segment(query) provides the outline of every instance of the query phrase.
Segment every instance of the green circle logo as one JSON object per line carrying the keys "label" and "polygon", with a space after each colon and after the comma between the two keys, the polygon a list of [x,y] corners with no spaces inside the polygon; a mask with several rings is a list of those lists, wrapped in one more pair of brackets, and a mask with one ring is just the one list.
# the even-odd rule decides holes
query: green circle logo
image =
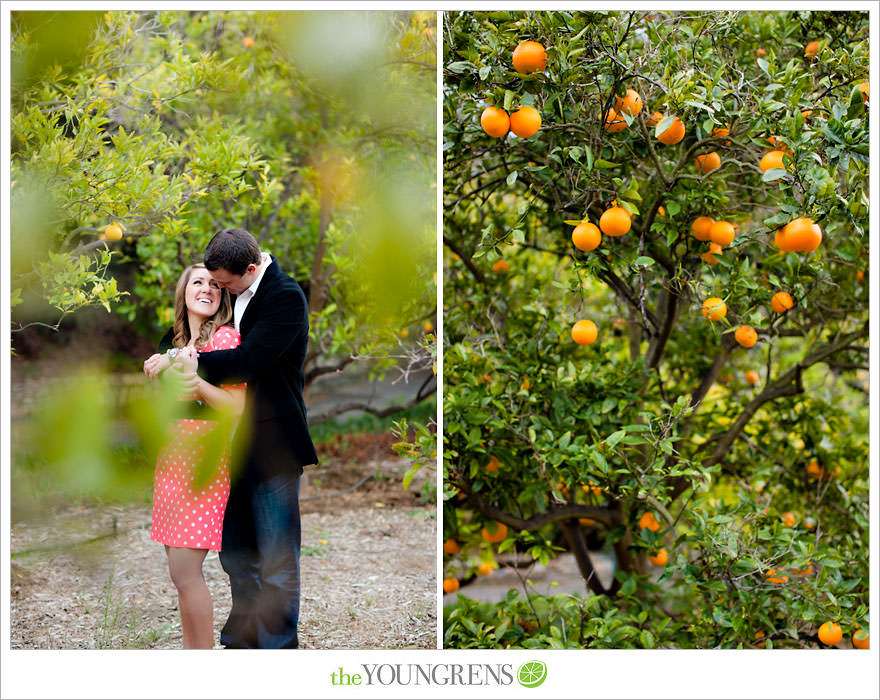
{"label": "green circle logo", "polygon": [[547,674],[547,669],[546,664],[540,661],[528,661],[521,665],[518,670],[518,681],[523,687],[530,688],[534,688],[539,686],[546,680]]}

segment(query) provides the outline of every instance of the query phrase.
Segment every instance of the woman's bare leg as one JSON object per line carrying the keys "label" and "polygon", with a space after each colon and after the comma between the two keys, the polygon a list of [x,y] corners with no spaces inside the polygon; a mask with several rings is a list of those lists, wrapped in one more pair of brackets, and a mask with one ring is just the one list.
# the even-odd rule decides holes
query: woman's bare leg
{"label": "woman's bare leg", "polygon": [[213,615],[213,604],[211,595],[203,576],[202,566],[208,550],[166,546],[171,578],[178,591],[179,605],[183,634],[183,645],[185,649],[212,649],[214,644]]}

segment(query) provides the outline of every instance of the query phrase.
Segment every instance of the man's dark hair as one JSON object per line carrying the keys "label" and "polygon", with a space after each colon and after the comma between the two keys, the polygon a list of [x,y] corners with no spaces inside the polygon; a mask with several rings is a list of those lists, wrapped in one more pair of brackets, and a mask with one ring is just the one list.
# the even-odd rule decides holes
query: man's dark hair
{"label": "man's dark hair", "polygon": [[246,230],[234,228],[219,230],[213,237],[206,248],[204,258],[204,265],[210,272],[222,268],[235,275],[244,275],[249,264],[259,264],[261,260],[261,254],[259,246],[255,238]]}

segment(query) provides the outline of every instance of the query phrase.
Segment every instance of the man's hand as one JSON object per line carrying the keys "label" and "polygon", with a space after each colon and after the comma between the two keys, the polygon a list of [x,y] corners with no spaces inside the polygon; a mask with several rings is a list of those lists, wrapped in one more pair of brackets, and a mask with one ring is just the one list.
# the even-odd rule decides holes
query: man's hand
{"label": "man's hand", "polygon": [[192,400],[200,399],[199,387],[201,380],[195,372],[187,372],[183,368],[174,371],[179,373],[179,390],[178,398],[183,401]]}
{"label": "man's hand", "polygon": [[180,366],[184,373],[195,374],[198,367],[198,354],[194,347],[191,346],[187,346],[182,348],[177,356],[175,364]]}
{"label": "man's hand", "polygon": [[154,354],[143,363],[144,373],[151,379],[155,379],[159,374],[161,372],[169,367],[170,361],[166,354]]}

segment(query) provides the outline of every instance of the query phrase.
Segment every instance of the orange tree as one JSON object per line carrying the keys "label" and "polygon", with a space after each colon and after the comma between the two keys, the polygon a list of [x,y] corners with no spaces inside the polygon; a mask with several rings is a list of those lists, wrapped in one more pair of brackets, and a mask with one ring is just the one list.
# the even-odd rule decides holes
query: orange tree
{"label": "orange tree", "polygon": [[[846,637],[867,625],[868,104],[867,13],[773,12],[651,13],[447,13],[444,19],[444,576],[461,581],[457,602],[444,610],[446,646],[791,647],[820,645],[819,626],[828,621],[841,625]],[[571,552],[586,584],[582,595],[544,596],[511,592],[502,604],[479,603],[467,597],[467,585],[498,561],[547,561],[563,552]],[[515,114],[534,108],[541,124],[534,134],[517,135]],[[596,574],[596,552],[614,564],[613,579]]]}
{"label": "orange tree", "polygon": [[[368,364],[373,369],[430,367],[432,346],[423,329],[435,320],[436,288],[431,277],[436,261],[436,53],[434,14],[425,12],[159,11],[23,12],[12,15],[11,285],[13,336],[34,323],[56,329],[83,307],[100,306],[126,318],[148,334],[159,338],[171,321],[175,284],[183,267],[199,258],[213,232],[224,227],[245,227],[302,283],[309,298],[312,334],[305,370],[307,384],[321,376]],[[312,418],[315,423],[354,408],[385,412],[372,406],[342,404]],[[420,399],[434,394],[433,379],[421,386]],[[323,51],[335,45],[336,60],[328,62]]]}

